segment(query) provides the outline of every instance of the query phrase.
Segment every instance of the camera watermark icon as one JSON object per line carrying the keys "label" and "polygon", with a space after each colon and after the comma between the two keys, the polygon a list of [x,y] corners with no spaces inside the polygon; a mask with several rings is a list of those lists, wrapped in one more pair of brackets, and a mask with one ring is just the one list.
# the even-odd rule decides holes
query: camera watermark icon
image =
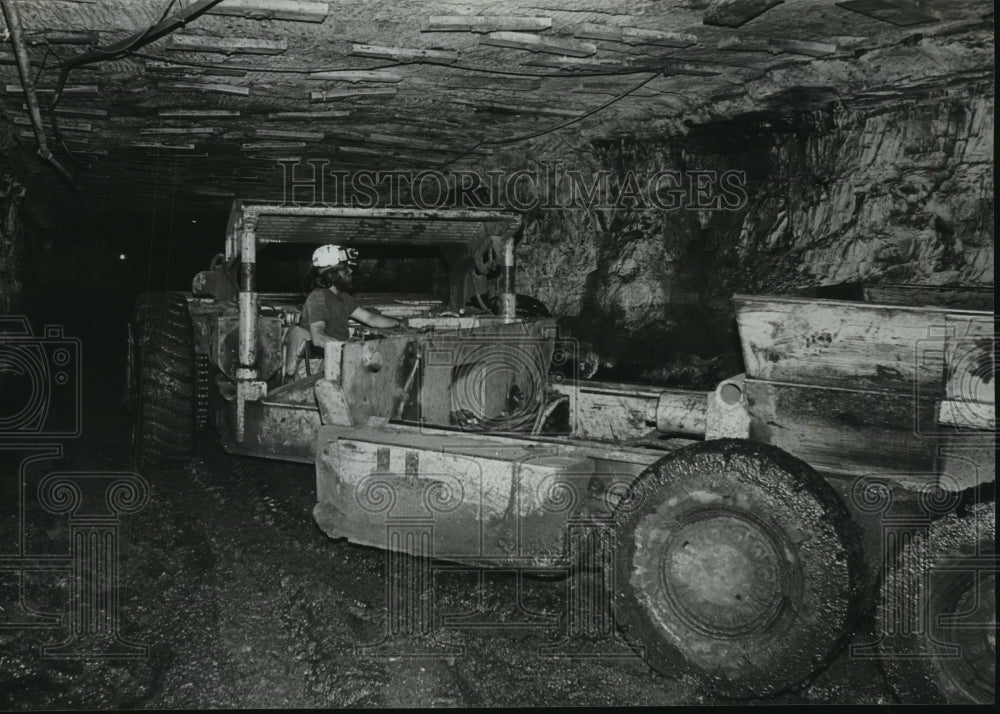
{"label": "camera watermark icon", "polygon": [[[942,324],[929,327],[927,337],[916,342],[915,349],[914,392],[914,433],[920,436],[945,436],[951,439],[996,439],[995,396],[995,365],[997,342],[993,316],[946,315]],[[933,409],[920,407],[926,404],[933,404]]]}
{"label": "camera watermark icon", "polygon": [[0,390],[5,394],[0,410],[0,440],[72,438],[81,434],[81,352],[79,339],[64,336],[62,326],[45,326],[43,335],[33,336],[27,319],[20,316],[0,316]]}
{"label": "camera watermark icon", "polygon": [[[123,637],[121,611],[120,527],[122,517],[142,511],[148,501],[149,487],[143,478],[131,472],[52,472],[39,479],[28,478],[37,462],[61,456],[61,447],[48,447],[22,460],[18,484],[18,547],[16,553],[0,556],[0,572],[14,573],[19,585],[17,611],[28,616],[0,619],[0,629],[20,629],[26,627],[66,630],[65,640],[41,646],[41,657],[48,659],[126,659],[147,657],[148,646],[128,641]],[[66,518],[69,525],[67,551],[61,554],[31,552],[26,543],[26,513],[38,509],[47,514]],[[66,615],[34,613],[26,604],[26,576],[32,573],[58,573],[68,577]],[[33,498],[29,505],[28,484],[35,481],[38,487],[31,489]]]}
{"label": "camera watermark icon", "polygon": [[24,497],[26,483],[31,473],[45,462],[60,458],[64,452],[61,445],[42,445],[6,444],[0,441],[0,458],[7,462],[19,461],[17,468],[4,477],[0,485],[3,495],[0,499],[0,525],[3,538],[0,542],[0,592],[4,597],[0,606],[0,628],[12,629],[60,627],[61,618],[59,614],[43,611],[28,601],[29,579],[45,574],[65,572],[66,568],[62,559],[40,558],[33,553],[29,541],[28,505]]}

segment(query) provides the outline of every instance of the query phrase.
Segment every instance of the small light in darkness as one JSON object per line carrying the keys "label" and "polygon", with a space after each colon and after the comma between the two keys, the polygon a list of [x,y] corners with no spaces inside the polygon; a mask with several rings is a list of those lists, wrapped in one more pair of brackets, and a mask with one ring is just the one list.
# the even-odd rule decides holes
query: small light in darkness
{"label": "small light in darkness", "polygon": [[120,253],[119,256],[118,255],[120,261],[125,261],[126,259],[126,254],[124,253]]}

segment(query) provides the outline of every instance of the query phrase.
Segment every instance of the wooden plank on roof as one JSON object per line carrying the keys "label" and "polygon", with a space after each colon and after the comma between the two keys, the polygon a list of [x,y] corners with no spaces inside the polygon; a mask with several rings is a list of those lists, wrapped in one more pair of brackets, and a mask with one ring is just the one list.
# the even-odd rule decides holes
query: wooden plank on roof
{"label": "wooden plank on roof", "polygon": [[634,45],[639,44],[681,48],[697,44],[698,40],[697,36],[689,33],[680,33],[632,27],[622,27],[592,23],[584,23],[582,27],[574,33],[574,37],[626,43]]}
{"label": "wooden plank on roof", "polygon": [[[63,138],[67,140],[72,139],[72,140],[85,143],[90,141],[90,137],[86,132],[65,131],[61,131]],[[29,140],[33,140],[36,138],[33,130],[19,130],[18,133],[19,138]],[[54,135],[49,127],[45,127],[45,134],[48,139],[55,139]]]}
{"label": "wooden plank on roof", "polygon": [[249,150],[280,150],[306,148],[306,143],[303,141],[258,141],[244,143],[240,146],[244,151]]}
{"label": "wooden plank on roof", "polygon": [[429,17],[428,26],[422,31],[429,32],[447,32],[464,31],[482,33],[501,31],[514,31],[525,32],[542,31],[552,28],[552,19],[548,17],[530,16],[471,15],[438,15]]}
{"label": "wooden plank on roof", "polygon": [[597,48],[593,43],[575,41],[568,39],[549,38],[529,33],[515,32],[492,32],[481,40],[481,44],[525,50],[572,57],[589,57],[596,54]]}
{"label": "wooden plank on roof", "polygon": [[208,14],[246,17],[257,20],[277,20],[315,22],[323,22],[329,13],[329,6],[327,2],[323,2],[299,0],[225,0],[207,11]]}
{"label": "wooden plank on roof", "polygon": [[749,38],[732,36],[721,40],[716,44],[716,49],[731,51],[764,52],[776,54],[782,51],[771,44],[767,39],[757,38]]}
{"label": "wooden plank on roof", "polygon": [[232,118],[241,116],[241,111],[232,109],[160,109],[157,114],[161,118],[181,118],[185,119],[210,118]]}
{"label": "wooden plank on roof", "polygon": [[[88,122],[77,121],[61,119],[58,122],[59,131],[68,131],[91,132],[93,128],[92,124]],[[15,125],[28,126],[32,125],[30,118],[25,116],[15,116],[14,121]],[[47,117],[43,115],[43,125],[47,128],[51,127],[51,123]]]}
{"label": "wooden plank on roof", "polygon": [[[66,85],[62,91],[62,96],[99,96],[99,91],[97,85]],[[8,94],[24,94],[24,88],[19,84],[6,84],[5,89]],[[43,88],[35,87],[35,93],[48,95],[56,93],[54,88]]]}
{"label": "wooden plank on roof", "polygon": [[195,149],[195,144],[166,144],[158,142],[146,142],[140,141],[138,142],[133,142],[129,145],[134,148],[157,150],[167,150],[190,151]]}
{"label": "wooden plank on roof", "polygon": [[249,73],[245,70],[222,67],[209,67],[204,69],[203,74],[211,76],[221,76],[244,77]]}
{"label": "wooden plank on roof", "polygon": [[219,132],[219,128],[209,127],[144,127],[139,130],[140,136],[163,135],[211,135]]}
{"label": "wooden plank on roof", "polygon": [[403,78],[401,75],[389,72],[377,70],[345,70],[341,71],[320,71],[309,73],[306,78],[316,80],[332,80],[352,82],[399,83]]}
{"label": "wooden plank on roof", "polygon": [[[80,116],[96,118],[104,118],[108,117],[108,110],[84,107],[73,107],[60,104],[55,110],[56,114],[72,116]],[[22,104],[22,109],[26,111],[28,110],[27,104]]]}
{"label": "wooden plank on roof", "polygon": [[204,93],[216,93],[229,94],[241,96],[249,96],[250,92],[249,86],[209,83],[181,82],[174,82],[172,83],[161,83],[158,88],[168,91],[182,91],[193,90]]}
{"label": "wooden plank on roof", "polygon": [[270,129],[255,129],[255,137],[262,139],[275,139],[299,141],[319,141],[323,140],[325,136],[323,132],[316,132],[292,130]]}
{"label": "wooden plank on roof", "polygon": [[310,93],[310,102],[317,103],[336,101],[359,98],[386,98],[394,96],[397,92],[395,87],[390,86],[388,87],[368,88],[364,87],[347,89],[335,89],[319,91],[314,91]]}
{"label": "wooden plank on roof", "polygon": [[838,45],[830,43],[781,38],[770,38],[769,41],[771,45],[782,51],[790,53],[807,55],[813,57],[820,57],[832,54],[837,51]]}
{"label": "wooden plank on roof", "polygon": [[372,57],[386,59],[410,60],[429,59],[450,62],[457,60],[457,52],[452,50],[444,50],[413,48],[390,47],[355,43],[352,47],[350,54],[354,56]]}
{"label": "wooden plank on roof", "polygon": [[320,110],[318,111],[292,111],[268,113],[265,118],[268,120],[304,120],[314,121],[319,120],[348,118],[352,114],[351,110]]}
{"label": "wooden plank on roof", "polygon": [[287,49],[287,41],[283,39],[273,40],[257,38],[235,37],[220,37],[201,35],[174,33],[169,36],[166,49],[177,51],[202,52],[211,52],[227,54],[253,54],[274,55],[284,53]]}
{"label": "wooden plank on roof", "polygon": [[718,76],[722,74],[720,71],[705,68],[693,63],[670,63],[662,67],[664,76],[680,75],[689,76]]}
{"label": "wooden plank on roof", "polygon": [[540,56],[530,58],[522,63],[526,65],[573,70],[590,71],[622,70],[631,68],[634,64],[633,60],[594,58],[583,58],[563,56],[553,57]]}

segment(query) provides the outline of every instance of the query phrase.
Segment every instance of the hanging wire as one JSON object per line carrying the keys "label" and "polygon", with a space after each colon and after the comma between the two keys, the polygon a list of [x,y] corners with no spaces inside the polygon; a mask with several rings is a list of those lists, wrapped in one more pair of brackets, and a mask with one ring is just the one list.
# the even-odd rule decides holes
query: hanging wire
{"label": "hanging wire", "polygon": [[[484,146],[497,146],[517,143],[535,138],[558,131],[592,116],[643,88],[659,76],[658,72],[651,75],[630,89],[613,97],[600,105],[589,110],[578,116],[543,130],[508,138],[491,140],[482,140],[435,168],[441,171]],[[674,92],[669,92],[673,94],[681,94]]]}
{"label": "hanging wire", "polygon": [[[169,57],[136,51],[132,51],[130,55],[167,64],[208,69],[226,69],[267,74],[310,74],[335,72],[366,71],[424,65],[491,75],[536,78],[563,78],[567,79],[597,77],[629,76],[651,72],[668,72],[674,63],[681,58],[664,57],[659,59],[667,60],[665,64],[651,63],[630,68],[602,71],[532,72],[479,67],[436,60],[422,59],[389,62],[363,67],[331,67],[327,68],[303,67],[269,67],[246,65],[213,63]],[[690,63],[744,67],[721,62],[683,59]]]}

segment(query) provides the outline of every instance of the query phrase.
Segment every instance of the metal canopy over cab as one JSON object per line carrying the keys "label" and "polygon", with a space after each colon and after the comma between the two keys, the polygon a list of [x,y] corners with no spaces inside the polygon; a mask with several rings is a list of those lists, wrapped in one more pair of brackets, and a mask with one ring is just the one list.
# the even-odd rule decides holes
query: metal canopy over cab
{"label": "metal canopy over cab", "polygon": [[334,206],[300,206],[283,204],[236,201],[231,211],[227,236],[227,247],[238,248],[239,232],[249,229],[253,231],[258,244],[277,243],[409,244],[418,245],[468,244],[492,236],[512,237],[521,227],[520,217],[514,214],[493,211],[390,209],[370,209]]}
{"label": "metal canopy over cab", "polygon": [[[248,433],[246,416],[247,404],[260,401],[267,393],[268,369],[262,369],[267,345],[275,341],[266,339],[262,326],[267,327],[267,320],[261,316],[256,277],[257,250],[259,246],[277,243],[363,245],[437,246],[449,269],[449,308],[456,312],[463,309],[470,297],[488,290],[498,295],[498,320],[504,324],[515,323],[514,239],[522,224],[518,215],[494,211],[369,209],[336,206],[313,206],[235,201],[231,212],[227,232],[225,265],[231,267],[239,266],[236,297],[238,304],[238,366],[235,370],[235,420],[233,424],[236,442],[245,442]],[[449,327],[474,328],[472,324]],[[369,365],[365,365],[364,372],[374,372]],[[394,363],[387,372],[400,366]]]}

